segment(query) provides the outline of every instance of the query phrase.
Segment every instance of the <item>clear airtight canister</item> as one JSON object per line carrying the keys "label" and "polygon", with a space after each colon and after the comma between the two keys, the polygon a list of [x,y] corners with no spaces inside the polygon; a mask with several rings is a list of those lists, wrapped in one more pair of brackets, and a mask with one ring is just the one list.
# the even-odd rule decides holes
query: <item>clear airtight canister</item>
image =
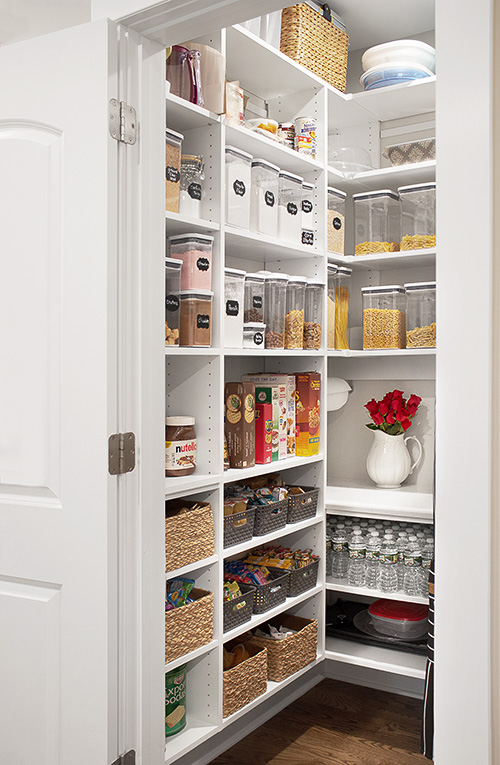
{"label": "clear airtight canister", "polygon": [[241,348],[243,343],[244,296],[246,272],[242,270],[229,268],[225,268],[224,307],[224,346],[230,348]]}
{"label": "clear airtight canister", "polygon": [[363,323],[363,349],[401,349],[406,347],[406,333],[405,292],[404,288],[398,285],[390,285],[375,287],[362,287]]}
{"label": "clear airtight canister", "polygon": [[179,213],[187,217],[200,218],[203,193],[204,167],[203,156],[199,155],[182,155],[181,160],[181,169],[180,190]]}
{"label": "clear airtight canister", "polygon": [[335,315],[336,293],[336,276],[338,268],[335,264],[328,263],[327,270],[327,349],[335,349]]}
{"label": "clear airtight canister", "polygon": [[249,229],[250,225],[251,170],[253,155],[231,146],[226,146],[225,153],[226,188],[226,223],[243,228]]}
{"label": "clear airtight canister", "polygon": [[286,299],[285,332],[285,349],[303,349],[304,324],[305,292],[307,280],[301,277],[290,276],[287,286]]}
{"label": "clear airtight canister", "polygon": [[265,332],[266,326],[264,323],[252,322],[243,324],[243,348],[264,348],[265,338]]}
{"label": "clear airtight canister", "polygon": [[346,201],[346,193],[337,189],[332,187],[328,187],[327,234],[327,243],[329,251],[341,254],[345,254],[345,223]]}
{"label": "clear airtight canister", "polygon": [[180,300],[181,276],[181,270],[183,266],[182,260],[169,258],[165,258],[165,345],[179,345]]}
{"label": "clear airtight canister", "polygon": [[399,196],[390,190],[384,189],[369,192],[365,192],[353,195],[354,206],[355,240],[355,255],[362,255],[400,251],[400,203]]}
{"label": "clear airtight canister", "polygon": [[304,335],[304,340],[303,345],[304,349],[319,349],[321,345],[322,322],[323,308],[324,283],[312,278],[307,280],[305,296]]}
{"label": "clear airtight canister", "polygon": [[291,173],[281,171],[279,174],[279,195],[278,218],[278,237],[282,239],[298,245],[301,241],[302,221],[301,207],[302,199],[302,186],[303,180],[301,177]]}
{"label": "clear airtight canister", "polygon": [[250,229],[254,232],[276,237],[278,229],[278,187],[279,167],[261,159],[254,159],[251,166],[251,204]]}
{"label": "clear airtight canister", "polygon": [[401,250],[409,250],[435,247],[436,243],[436,182],[432,182],[400,187],[398,190],[401,202]]}
{"label": "clear airtight canister", "polygon": [[181,148],[184,137],[183,135],[167,128],[166,136],[166,210],[177,213],[179,210],[180,186],[181,152]]}
{"label": "clear airtight canister", "polygon": [[245,279],[245,289],[244,320],[245,323],[254,322],[262,323],[264,321],[265,283],[265,278],[264,274],[247,273]]}
{"label": "clear airtight canister", "polygon": [[304,181],[302,184],[302,198],[301,205],[302,231],[301,240],[303,244],[314,245],[314,232],[315,228],[314,219],[314,194],[315,188],[314,184]]}
{"label": "clear airtight canister", "polygon": [[265,302],[266,348],[284,349],[285,337],[285,314],[287,285],[289,278],[288,274],[276,273],[271,273],[266,276],[265,291]]}
{"label": "clear airtight canister", "polygon": [[404,285],[406,296],[406,348],[421,348],[436,347],[436,281],[409,283]]}
{"label": "clear airtight canister", "polygon": [[168,250],[170,256],[183,261],[183,265],[181,277],[181,290],[210,290],[212,285],[212,248],[214,239],[213,235],[195,234],[188,234],[176,235],[168,238]]}
{"label": "clear airtight canister", "polygon": [[335,277],[335,350],[349,349],[349,345],[347,336],[350,288],[352,269],[345,267],[338,267]]}

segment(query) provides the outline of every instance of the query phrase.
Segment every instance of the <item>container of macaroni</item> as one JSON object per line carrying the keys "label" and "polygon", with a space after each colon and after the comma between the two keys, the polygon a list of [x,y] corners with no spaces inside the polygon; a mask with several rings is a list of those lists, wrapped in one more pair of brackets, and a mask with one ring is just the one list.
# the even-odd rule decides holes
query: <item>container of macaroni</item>
{"label": "container of macaroni", "polygon": [[367,287],[362,288],[363,322],[363,350],[378,349],[403,349],[406,345],[406,301],[404,288],[398,285],[388,285],[390,286]]}
{"label": "container of macaroni", "polygon": [[353,195],[354,213],[355,255],[367,255],[377,253],[381,254],[400,251],[400,203],[399,196],[390,190],[382,189]]}
{"label": "container of macaroni", "polygon": [[404,285],[406,296],[406,348],[436,348],[436,281],[428,282],[408,283]]}
{"label": "container of macaroni", "polygon": [[436,182],[430,182],[400,187],[398,191],[401,202],[401,241],[400,246],[401,250],[410,250],[436,247]]}

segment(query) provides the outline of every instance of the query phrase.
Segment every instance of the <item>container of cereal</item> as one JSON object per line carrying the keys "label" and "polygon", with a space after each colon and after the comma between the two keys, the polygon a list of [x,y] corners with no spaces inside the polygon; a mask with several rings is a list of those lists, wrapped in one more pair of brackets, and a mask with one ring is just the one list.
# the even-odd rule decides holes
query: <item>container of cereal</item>
{"label": "container of cereal", "polygon": [[231,225],[243,228],[249,229],[250,225],[251,170],[253,155],[232,146],[226,146],[225,153],[226,199],[226,222]]}
{"label": "container of cereal", "polygon": [[184,136],[172,130],[168,129],[166,131],[166,210],[177,213],[179,210],[180,188],[181,152],[182,143]]}
{"label": "container of cereal", "polygon": [[304,334],[304,340],[303,345],[304,349],[320,349],[321,343],[323,305],[324,283],[312,278],[307,280],[305,295]]}
{"label": "container of cereal", "polygon": [[182,260],[169,258],[165,258],[165,345],[179,345],[180,304],[181,272],[183,265]]}
{"label": "container of cereal", "polygon": [[186,217],[190,217],[197,218],[201,217],[201,206],[203,195],[204,167],[203,156],[199,155],[181,155],[181,168],[180,191],[179,212]]}
{"label": "container of cereal", "polygon": [[229,268],[225,268],[224,297],[224,346],[230,348],[241,348],[243,343],[244,301],[246,271],[242,270]]}
{"label": "container of cereal", "polygon": [[302,235],[301,240],[303,244],[314,245],[314,231],[315,227],[314,222],[314,194],[315,188],[314,184],[307,182],[302,182],[302,199],[301,204],[302,216]]}
{"label": "container of cereal", "polygon": [[251,200],[250,229],[254,232],[276,237],[278,229],[278,187],[279,167],[261,159],[254,159],[251,166]]}
{"label": "container of cereal", "polygon": [[198,234],[185,234],[168,237],[168,248],[170,256],[183,261],[181,280],[181,290],[210,290],[212,285],[212,249],[214,238],[213,236]]}
{"label": "container of cereal", "polygon": [[404,285],[406,296],[406,348],[421,348],[436,347],[436,281],[409,283]]}
{"label": "container of cereal", "polygon": [[285,349],[303,349],[304,324],[305,294],[307,280],[301,277],[291,276],[288,281],[286,295],[285,334]]}
{"label": "container of cereal", "polygon": [[254,322],[261,323],[264,321],[265,281],[265,275],[258,273],[247,273],[245,279],[245,289],[244,320],[245,323]]}
{"label": "container of cereal", "polygon": [[436,182],[431,182],[401,187],[398,190],[401,202],[401,250],[409,250],[436,247]]}
{"label": "container of cereal", "polygon": [[212,305],[214,292],[207,290],[183,290],[180,294],[180,346],[210,346],[212,333]]}
{"label": "container of cereal", "polygon": [[335,320],[336,286],[336,276],[338,268],[335,264],[328,263],[327,268],[327,349],[335,349]]}
{"label": "container of cereal", "polygon": [[250,322],[243,325],[243,348],[263,348],[265,340],[265,332],[266,326],[264,323],[254,322]]}
{"label": "container of cereal", "polygon": [[366,287],[362,288],[363,322],[363,349],[405,349],[406,338],[405,289],[398,285],[388,285],[390,286]]}
{"label": "container of cereal", "polygon": [[186,725],[186,671],[187,665],[185,664],[165,673],[165,734],[167,738],[183,730]]}
{"label": "container of cereal", "polygon": [[271,273],[266,277],[265,290],[265,300],[266,348],[284,349],[285,337],[285,315],[287,284],[289,279],[288,275],[280,273]]}
{"label": "container of cereal", "polygon": [[387,189],[360,193],[353,195],[354,207],[355,235],[355,255],[365,255],[374,253],[395,252],[400,250],[400,203],[399,196],[393,192]]}
{"label": "container of cereal", "polygon": [[301,241],[302,221],[301,209],[302,197],[302,187],[303,179],[299,176],[288,172],[280,171],[279,176],[279,195],[278,218],[278,238],[292,242],[298,245]]}
{"label": "container of cereal", "polygon": [[327,243],[329,251],[341,254],[345,254],[345,223],[346,201],[346,193],[333,187],[328,187],[327,234]]}
{"label": "container of cereal", "polygon": [[335,342],[334,346],[336,350],[348,349],[349,345],[347,336],[348,324],[349,300],[352,269],[345,267],[338,267],[335,276],[335,335],[334,333]]}

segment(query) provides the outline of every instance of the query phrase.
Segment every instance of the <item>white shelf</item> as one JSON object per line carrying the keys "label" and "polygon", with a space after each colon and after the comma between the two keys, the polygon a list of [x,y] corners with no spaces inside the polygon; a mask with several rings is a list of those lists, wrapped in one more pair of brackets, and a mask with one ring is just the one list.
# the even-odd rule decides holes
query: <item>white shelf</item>
{"label": "white shelf", "polygon": [[321,462],[324,458],[324,454],[321,454],[309,457],[292,457],[276,461],[265,465],[259,464],[253,467],[240,469],[232,468],[225,471],[223,478],[225,483],[240,481],[256,476],[269,474],[316,463]]}
{"label": "white shelf", "polygon": [[356,270],[390,270],[396,268],[410,268],[435,266],[436,262],[436,248],[429,248],[427,249],[411,250],[394,253],[366,255],[362,256],[344,255],[328,252],[328,261],[340,265],[346,265]]}
{"label": "white shelf", "polygon": [[375,599],[380,599],[380,598],[428,605],[428,599],[420,596],[408,596],[402,590],[394,593],[385,593],[378,590],[366,587],[354,587],[337,581],[331,577],[327,577],[326,584],[326,589],[331,591],[369,597]]}
{"label": "white shelf", "polygon": [[223,353],[227,356],[237,356],[278,357],[292,358],[315,357],[324,353],[324,351],[318,350],[297,349],[293,350],[284,349],[246,348],[225,348]]}
{"label": "white shelf", "polygon": [[168,91],[166,93],[166,127],[183,134],[185,131],[214,124],[220,122],[220,116],[203,107],[199,106],[177,96]]}
{"label": "white shelf", "polygon": [[226,144],[235,146],[251,154],[256,158],[261,158],[278,165],[281,169],[301,175],[313,171],[323,171],[323,165],[318,161],[304,154],[298,152],[272,138],[267,138],[262,135],[242,126],[226,126]]}
{"label": "white shelf", "polygon": [[218,642],[215,638],[211,642],[176,659],[170,662],[165,665],[165,672],[169,672],[181,665],[182,665],[202,656],[217,647]]}
{"label": "white shelf", "polygon": [[187,723],[185,728],[180,732],[166,740],[165,751],[165,763],[168,765],[176,760],[213,735],[217,731],[218,726],[214,724],[210,724],[190,717],[188,712]]}
{"label": "white shelf", "polygon": [[180,213],[175,213],[170,211],[166,211],[165,216],[167,224],[167,236],[196,233],[201,234],[210,234],[221,229],[219,223],[196,217],[185,216]]}
{"label": "white shelf", "polygon": [[314,247],[298,244],[289,243],[280,239],[255,233],[248,230],[226,225],[225,230],[226,254],[233,257],[262,262],[303,259],[322,256],[322,252]]}
{"label": "white shelf", "polygon": [[364,487],[360,483],[340,486],[327,486],[325,493],[325,506],[327,513],[347,515],[356,515],[360,517],[377,517],[385,519],[404,520],[412,520],[425,523],[433,523],[433,493],[424,493],[411,486],[406,486],[399,489],[379,489],[372,484]]}
{"label": "white shelf", "polygon": [[220,349],[212,347],[198,346],[189,347],[185,346],[165,346],[165,356],[220,356]]}
{"label": "white shelf", "polygon": [[284,612],[298,604],[318,594],[323,592],[323,585],[319,584],[296,597],[287,597],[284,603],[261,614],[254,614],[250,620],[227,632],[223,633],[222,639],[224,643],[228,642],[234,638],[256,627],[264,622],[268,621],[279,614]]}
{"label": "white shelf", "polygon": [[217,486],[221,480],[221,475],[197,474],[195,473],[189,476],[171,477],[165,477],[165,498],[171,499],[182,496],[197,491],[202,491]]}
{"label": "white shelf", "polygon": [[392,350],[384,349],[362,350],[328,350],[326,354],[330,357],[357,358],[387,357],[389,358],[423,356],[436,356],[436,348],[418,348],[416,349],[396,349]]}
{"label": "white shelf", "polygon": [[325,658],[348,664],[364,667],[423,680],[425,677],[426,657],[389,648],[383,648],[327,636],[326,641]]}
{"label": "white shelf", "polygon": [[223,549],[223,554],[224,558],[228,558],[251,549],[259,547],[269,542],[277,539],[281,539],[289,535],[310,527],[322,522],[323,520],[322,516],[316,516],[294,524],[288,524],[284,527],[264,535],[254,536],[249,540]]}
{"label": "white shelf", "polygon": [[396,192],[398,187],[415,183],[435,181],[436,160],[430,160],[425,162],[382,168],[355,174],[351,177],[346,177],[333,168],[328,167],[329,182],[335,185],[339,185],[342,190],[351,193],[388,188]]}
{"label": "white shelf", "polygon": [[166,572],[165,577],[167,579],[174,579],[183,576],[188,573],[197,571],[198,570],[209,566],[217,562],[219,556],[215,554],[206,558],[178,568],[172,571]]}

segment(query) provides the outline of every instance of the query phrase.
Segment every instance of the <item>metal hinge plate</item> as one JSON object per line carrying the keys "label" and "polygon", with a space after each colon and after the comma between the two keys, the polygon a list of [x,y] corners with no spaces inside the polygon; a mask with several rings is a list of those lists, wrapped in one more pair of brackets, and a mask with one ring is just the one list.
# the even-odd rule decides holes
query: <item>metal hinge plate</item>
{"label": "metal hinge plate", "polygon": [[126,753],[121,755],[118,759],[114,761],[111,765],[135,765],[136,761],[136,753],[134,750],[130,750],[130,751]]}
{"label": "metal hinge plate", "polygon": [[[110,435],[108,443],[108,470],[111,475],[118,475],[128,473],[134,470],[135,466],[135,434],[131,431],[126,433],[121,433]],[[128,760],[125,765],[129,765]]]}
{"label": "metal hinge plate", "polygon": [[110,134],[115,140],[132,145],[136,143],[137,137],[137,122],[135,109],[124,102],[120,102],[114,98],[109,101],[109,130]]}

